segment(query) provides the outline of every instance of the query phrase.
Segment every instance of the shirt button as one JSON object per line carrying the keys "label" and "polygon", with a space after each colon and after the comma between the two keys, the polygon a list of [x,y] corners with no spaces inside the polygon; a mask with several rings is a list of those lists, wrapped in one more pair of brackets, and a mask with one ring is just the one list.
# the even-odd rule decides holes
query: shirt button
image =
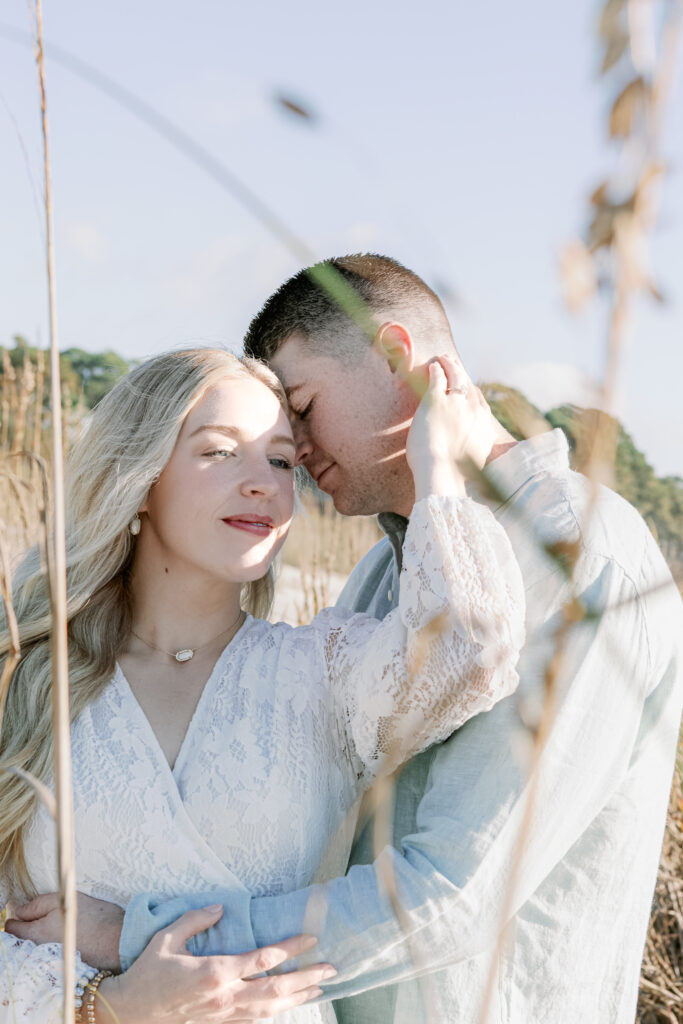
{"label": "shirt button", "polygon": [[388,591],[387,598],[390,602],[391,601],[393,600],[393,592],[391,589]]}

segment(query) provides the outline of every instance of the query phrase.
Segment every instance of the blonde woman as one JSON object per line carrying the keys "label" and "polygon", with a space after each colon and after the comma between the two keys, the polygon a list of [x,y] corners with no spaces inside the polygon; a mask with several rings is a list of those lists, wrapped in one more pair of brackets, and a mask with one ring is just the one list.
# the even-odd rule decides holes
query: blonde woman
{"label": "blonde woman", "polygon": [[[450,387],[439,363],[430,366],[428,391],[407,437],[407,454],[415,479],[416,500],[406,540],[400,606],[383,621],[328,608],[301,629],[264,621],[272,590],[271,564],[285,539],[293,513],[295,449],[282,388],[265,366],[209,348],[162,355],[135,369],[101,402],[70,458],[68,502],[68,592],[77,886],[81,892],[125,906],[138,892],[154,892],[162,900],[187,891],[230,888],[246,894],[285,892],[342,870],[349,846],[339,838],[348,811],[371,781],[515,690],[515,665],[523,637],[524,602],[521,576],[504,533],[487,508],[466,497],[463,477],[448,444],[450,436],[470,438],[479,413],[474,389]],[[8,695],[0,747],[0,766],[21,768],[51,785],[49,615],[45,580],[33,551],[18,571],[14,592],[23,654]],[[205,1000],[192,1006],[192,1021],[262,1019],[318,996],[318,982],[334,973],[330,965],[309,966],[282,979],[246,978],[305,949],[308,940],[301,936],[260,954],[196,961],[198,970],[208,970]],[[57,887],[54,824],[23,778],[4,771],[0,776],[0,894],[2,906]],[[159,1020],[158,992],[163,991],[165,1024],[189,1020],[181,995],[172,1009],[174,964],[189,936],[217,920],[218,911],[188,914],[154,941],[128,973],[102,979],[88,1019],[125,1023]],[[56,1024],[61,1018],[60,945],[40,945],[1,933],[0,1020]],[[292,1011],[293,1019],[314,1022],[328,1019],[329,1010],[317,1004]],[[76,972],[83,980],[96,972],[79,959]],[[2,628],[0,659],[8,650],[7,630]]]}

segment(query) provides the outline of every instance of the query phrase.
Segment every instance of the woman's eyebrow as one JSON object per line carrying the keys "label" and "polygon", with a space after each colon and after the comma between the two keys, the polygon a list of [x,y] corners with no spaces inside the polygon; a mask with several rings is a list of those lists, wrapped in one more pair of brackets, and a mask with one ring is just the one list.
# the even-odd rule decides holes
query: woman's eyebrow
{"label": "woman's eyebrow", "polygon": [[296,445],[293,439],[290,435],[278,435],[270,439],[272,442],[280,444],[283,443],[290,445],[292,448],[296,448]]}
{"label": "woman's eyebrow", "polygon": [[[239,429],[227,425],[215,424],[205,424],[196,428],[190,435],[191,438],[203,431],[211,431],[220,433],[232,438],[237,439],[242,436]],[[287,444],[293,448],[297,448],[293,439],[290,435],[278,435],[269,439],[274,443],[280,444],[282,443]]]}
{"label": "woman's eyebrow", "polygon": [[198,427],[191,433],[190,438],[203,431],[213,431],[224,434],[231,437],[238,437],[241,433],[235,428],[230,426],[217,424],[203,424]]}

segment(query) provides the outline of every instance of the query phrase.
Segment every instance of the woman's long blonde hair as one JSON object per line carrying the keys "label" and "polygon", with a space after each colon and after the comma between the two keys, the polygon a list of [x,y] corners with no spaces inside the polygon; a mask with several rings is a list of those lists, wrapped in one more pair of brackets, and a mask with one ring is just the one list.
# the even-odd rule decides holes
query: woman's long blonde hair
{"label": "woman's long blonde hair", "polygon": [[[140,365],[119,382],[94,410],[88,428],[69,454],[67,473],[67,585],[71,721],[99,694],[113,675],[117,653],[130,633],[131,614],[126,580],[132,563],[134,540],[128,527],[170,458],[184,419],[209,388],[224,380],[257,379],[274,392],[285,409],[287,403],[280,383],[266,366],[252,359],[240,359],[221,349],[193,349],[163,354]],[[47,583],[36,547],[28,552],[14,577],[13,602],[19,625],[21,658],[8,693],[0,741],[0,766],[26,770],[45,783],[52,776],[51,669],[49,638],[51,623]],[[0,771],[0,875],[29,896],[33,891],[24,853],[24,834],[35,810],[37,798],[33,787],[12,772]],[[244,586],[241,604],[254,615],[267,616],[273,593],[272,570],[265,577]],[[5,616],[0,617],[0,672],[11,645]]]}

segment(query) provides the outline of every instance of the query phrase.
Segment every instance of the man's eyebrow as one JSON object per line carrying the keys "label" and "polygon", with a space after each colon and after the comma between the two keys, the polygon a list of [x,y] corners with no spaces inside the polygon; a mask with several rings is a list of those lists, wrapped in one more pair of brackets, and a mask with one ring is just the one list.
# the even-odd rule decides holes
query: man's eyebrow
{"label": "man's eyebrow", "polygon": [[[239,430],[231,426],[218,424],[203,424],[196,428],[189,437],[193,437],[203,431],[210,431],[217,432],[237,440],[242,435]],[[282,434],[270,438],[271,442],[279,444],[284,443],[289,445],[294,448],[296,447],[295,443],[291,435],[286,435]]]}
{"label": "man's eyebrow", "polygon": [[285,393],[289,401],[290,397],[291,399],[292,394],[304,387],[305,385],[304,383],[300,383],[294,385],[290,387],[285,387]]}

